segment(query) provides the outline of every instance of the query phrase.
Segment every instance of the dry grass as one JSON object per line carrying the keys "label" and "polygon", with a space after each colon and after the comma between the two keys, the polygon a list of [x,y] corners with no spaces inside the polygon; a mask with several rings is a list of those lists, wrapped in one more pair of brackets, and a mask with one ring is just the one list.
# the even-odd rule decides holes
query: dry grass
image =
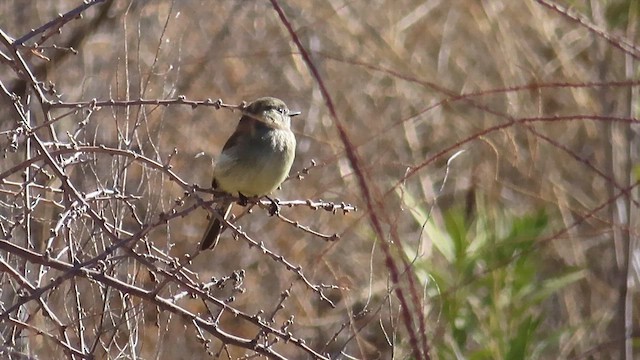
{"label": "dry grass", "polygon": [[[283,215],[319,232],[340,235],[340,241],[329,242],[287,224],[258,209],[238,221],[248,235],[302,270],[310,283],[334,285],[322,292],[337,305],[333,309],[282,263],[228,234],[216,251],[200,254],[186,266],[197,283],[245,272],[240,293],[230,284],[210,294],[249,315],[276,312],[272,326],[278,329],[293,316],[289,331],[316,351],[338,359],[340,352],[359,358],[408,358],[417,354],[402,319],[402,304],[418,319],[424,314],[432,358],[448,357],[437,349],[452,346],[451,325],[438,316],[447,302],[438,295],[424,297],[422,306],[410,298],[422,292],[424,277],[404,270],[404,252],[420,254],[433,267],[447,264],[411,211],[429,211],[435,228],[442,229],[448,213],[459,208],[475,227],[474,219],[527,215],[544,209],[550,221],[536,241],[537,275],[541,280],[574,269],[584,270],[584,277],[555,292],[530,312],[543,315],[538,332],[555,338],[530,357],[607,359],[620,351],[624,336],[622,318],[634,323],[637,343],[639,302],[625,308],[620,302],[622,284],[629,279],[629,296],[637,298],[638,264],[626,260],[638,257],[638,193],[631,167],[638,162],[635,60],[640,51],[619,49],[620,38],[607,42],[603,34],[636,40],[636,14],[620,4],[591,8],[588,2],[576,2],[572,11],[603,32],[599,34],[538,1],[337,1],[281,2],[283,9],[327,88],[349,142],[344,142],[317,83],[269,1],[192,1],[110,1],[92,7],[44,44],[75,47],[79,54],[46,48],[47,62],[21,49],[38,80],[54,84],[61,101],[173,99],[182,94],[189,100],[218,99],[235,105],[265,95],[280,97],[304,116],[293,125],[299,143],[293,173],[318,162],[302,180],[290,179],[276,195],[280,199],[318,199],[355,204],[360,211],[334,214],[301,206],[281,209]],[[199,207],[174,218],[171,214],[211,198],[206,192],[190,196],[162,170],[133,159],[98,151],[65,168],[71,182],[82,195],[101,189],[117,189],[125,200],[106,193],[106,199],[92,202],[90,207],[121,231],[113,231],[121,240],[154,223],[147,237],[130,244],[140,259],[121,248],[105,266],[113,277],[149,291],[165,279],[161,269],[171,269],[170,261],[194,252],[206,222],[206,209]],[[44,140],[52,152],[63,144],[82,143],[127,150],[163,164],[170,160],[172,172],[187,183],[209,187],[212,164],[239,117],[229,110],[173,104],[169,106],[104,106],[88,115],[85,108],[35,132]],[[100,358],[134,357],[167,359],[206,358],[206,351],[195,325],[169,311],[160,311],[149,298],[123,295],[126,291],[75,276],[41,296],[65,325],[71,347]],[[32,168],[32,188],[22,189],[24,167],[2,178],[0,189],[0,222],[5,240],[26,247],[27,227],[36,253],[49,242],[50,254],[70,263],[92,259],[114,242],[96,219],[79,212],[52,238],[49,231],[74,201],[60,196],[69,190]],[[64,347],[15,323],[18,319],[63,339],[54,322],[40,311],[35,296],[20,310],[5,315],[0,352],[10,348],[34,357],[69,356]],[[15,39],[78,5],[76,1],[38,2],[6,1],[0,5],[0,28]],[[38,288],[64,273],[1,248],[0,258]],[[12,153],[10,139],[0,141],[5,157],[0,164],[0,174],[38,153],[26,151],[27,138],[20,134]],[[224,311],[219,328],[252,340],[260,327]],[[2,275],[2,312],[17,302],[25,286],[7,273]],[[176,304],[207,319],[207,304],[214,317],[221,308],[197,295],[180,299]],[[6,95],[0,99],[0,130],[10,135],[19,122]],[[0,82],[25,100],[24,87],[11,66],[1,63]],[[224,358],[239,358],[251,350],[213,340],[208,350]],[[357,151],[360,168],[374,194],[374,208],[368,208],[350,155]],[[310,357],[298,345],[281,341],[272,348],[289,358]],[[167,298],[185,290],[172,274],[159,295]],[[31,126],[43,123],[43,112],[33,100]],[[484,346],[470,337],[460,350],[462,355]],[[22,221],[24,199],[42,197]],[[458,150],[467,150],[450,162],[447,181],[442,186],[448,159]],[[493,271],[478,265],[477,284]],[[371,222],[379,218],[385,238],[380,238]],[[398,268],[399,281],[394,283],[388,257]],[[48,112],[55,118],[69,110],[55,108]],[[440,284],[443,288],[460,289],[469,284]],[[283,309],[276,308],[286,290]],[[42,160],[45,172],[57,176]],[[172,218],[158,222],[161,212]],[[145,264],[143,253],[156,264]],[[411,325],[420,339],[417,321]]]}

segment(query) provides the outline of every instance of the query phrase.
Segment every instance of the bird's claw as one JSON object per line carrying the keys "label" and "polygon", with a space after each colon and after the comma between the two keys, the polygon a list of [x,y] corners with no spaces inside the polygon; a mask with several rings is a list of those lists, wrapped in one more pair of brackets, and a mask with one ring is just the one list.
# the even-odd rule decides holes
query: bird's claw
{"label": "bird's claw", "polygon": [[249,199],[248,197],[241,193],[238,193],[239,197],[238,201],[236,202],[241,206],[245,207],[248,205]]}
{"label": "bird's claw", "polygon": [[280,213],[280,208],[279,201],[276,199],[272,199],[269,197],[266,198],[269,199],[271,203],[269,207],[269,215],[272,216],[276,215]]}

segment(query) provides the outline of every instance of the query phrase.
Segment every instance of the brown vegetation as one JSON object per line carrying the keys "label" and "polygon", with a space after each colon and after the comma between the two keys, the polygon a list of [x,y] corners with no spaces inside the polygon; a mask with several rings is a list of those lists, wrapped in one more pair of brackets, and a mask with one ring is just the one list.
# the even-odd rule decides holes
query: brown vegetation
{"label": "brown vegetation", "polygon": [[[0,358],[81,358],[236,359],[258,354],[272,358],[498,358],[623,358],[637,355],[639,312],[638,173],[637,62],[637,6],[634,1],[575,2],[529,1],[242,1],[238,0],[140,1],[94,1],[72,11],[81,1],[29,2],[14,0],[0,3],[0,232]],[[222,195],[209,190],[213,161],[240,118],[235,108],[260,96],[277,96],[304,114],[293,121],[299,147],[291,176],[274,195],[281,204],[277,215],[269,199],[234,207],[239,219],[214,251],[196,252],[209,210]]]}

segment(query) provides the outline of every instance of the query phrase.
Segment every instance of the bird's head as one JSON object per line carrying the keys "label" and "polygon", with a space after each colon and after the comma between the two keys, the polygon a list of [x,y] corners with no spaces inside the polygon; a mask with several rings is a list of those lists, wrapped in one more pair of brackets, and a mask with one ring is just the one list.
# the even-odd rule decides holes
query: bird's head
{"label": "bird's head", "polygon": [[275,128],[286,129],[290,128],[291,117],[301,114],[297,112],[290,111],[284,102],[279,99],[271,97],[263,97],[255,100],[242,109],[243,116],[247,116],[263,123],[270,127]]}

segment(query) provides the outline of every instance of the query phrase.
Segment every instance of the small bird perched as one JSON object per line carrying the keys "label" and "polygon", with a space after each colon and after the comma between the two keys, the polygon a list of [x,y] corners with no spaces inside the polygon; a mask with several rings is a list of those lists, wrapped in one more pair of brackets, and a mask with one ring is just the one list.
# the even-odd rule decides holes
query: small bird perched
{"label": "small bird perched", "polygon": [[[247,196],[262,196],[271,193],[282,183],[289,173],[295,157],[296,139],[290,128],[291,118],[301,112],[291,112],[282,100],[271,97],[263,97],[252,102],[242,109],[242,115],[235,131],[226,142],[215,166],[213,174],[212,187],[233,195]],[[212,216],[209,224],[200,244],[200,250],[212,249],[216,246],[223,228],[221,221],[216,216]],[[225,220],[230,212],[232,202],[226,201],[216,206],[216,210]]]}

